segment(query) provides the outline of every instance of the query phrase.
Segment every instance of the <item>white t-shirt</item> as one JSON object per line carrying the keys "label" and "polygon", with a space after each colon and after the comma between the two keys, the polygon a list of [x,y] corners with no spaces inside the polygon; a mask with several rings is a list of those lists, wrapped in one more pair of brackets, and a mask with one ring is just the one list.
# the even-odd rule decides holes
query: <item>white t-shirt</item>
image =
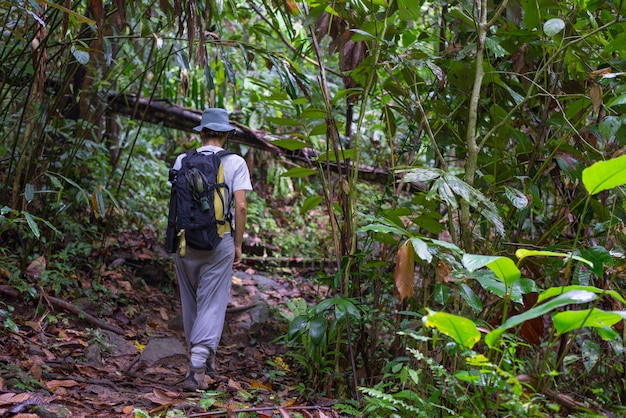
{"label": "white t-shirt", "polygon": [[[224,168],[224,174],[225,182],[228,186],[231,193],[231,202],[233,201],[232,194],[236,191],[241,190],[252,191],[252,186],[250,176],[246,161],[240,156],[236,154],[229,154],[222,157],[222,161]],[[217,152],[222,150],[222,148],[215,146],[209,145],[207,146],[203,146],[197,149],[198,152],[206,152],[208,151]],[[174,170],[179,170],[182,166],[182,161],[186,156],[186,154],[180,154],[177,158],[173,167]],[[234,224],[234,218],[232,220]]]}
{"label": "white t-shirt", "polygon": [[[222,161],[224,166],[224,172],[225,182],[228,186],[231,194],[238,190],[252,191],[252,186],[249,171],[246,162],[241,156],[234,154],[229,154],[222,157]],[[222,148],[211,145],[203,146],[197,149],[198,152],[209,152],[207,151],[217,152],[222,150]],[[174,170],[179,170],[182,166],[182,161],[186,156],[186,154],[180,154],[177,158],[173,167]]]}

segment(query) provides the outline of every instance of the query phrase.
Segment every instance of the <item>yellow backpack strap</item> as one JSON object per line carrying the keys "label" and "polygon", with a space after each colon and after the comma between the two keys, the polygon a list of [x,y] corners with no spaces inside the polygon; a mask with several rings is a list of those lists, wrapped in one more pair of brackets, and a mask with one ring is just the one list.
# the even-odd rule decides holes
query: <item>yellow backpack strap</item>
{"label": "yellow backpack strap", "polygon": [[230,192],[224,182],[225,178],[224,173],[224,167],[222,163],[220,163],[216,180],[216,184],[221,184],[223,185],[215,188],[214,199],[215,218],[218,221],[217,226],[218,235],[223,238],[224,234],[227,232],[231,232],[232,230],[229,218],[230,204]]}

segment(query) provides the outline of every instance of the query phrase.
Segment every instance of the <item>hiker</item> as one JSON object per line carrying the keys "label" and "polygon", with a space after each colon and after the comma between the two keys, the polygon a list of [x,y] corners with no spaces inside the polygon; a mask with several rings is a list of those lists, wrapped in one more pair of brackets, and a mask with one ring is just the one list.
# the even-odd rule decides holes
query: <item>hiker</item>
{"label": "hiker", "polygon": [[[190,351],[189,370],[182,385],[185,390],[206,389],[205,374],[216,378],[215,361],[215,354],[222,333],[230,291],[233,267],[241,263],[242,257],[242,244],[247,213],[246,192],[252,190],[249,172],[246,162],[241,156],[226,152],[221,158],[223,167],[224,187],[227,205],[224,211],[230,219],[221,225],[223,237],[213,250],[203,250],[192,247],[189,232],[186,240],[183,231],[179,231],[175,259],[175,270],[179,285],[185,336]],[[219,108],[209,108],[203,112],[200,125],[193,129],[199,133],[202,146],[195,151],[206,154],[222,152],[229,137],[236,128],[230,124],[226,110]],[[188,152],[177,157],[172,172],[177,173],[183,168],[183,160],[192,154]],[[234,199],[234,217],[230,206]]]}

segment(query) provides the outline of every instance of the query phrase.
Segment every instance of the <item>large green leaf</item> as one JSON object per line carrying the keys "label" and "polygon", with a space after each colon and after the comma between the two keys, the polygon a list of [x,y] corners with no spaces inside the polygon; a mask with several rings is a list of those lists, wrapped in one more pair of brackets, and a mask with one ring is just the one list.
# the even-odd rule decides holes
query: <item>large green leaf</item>
{"label": "large green leaf", "polygon": [[621,156],[610,160],[598,162],[583,170],[582,177],[583,183],[589,194],[593,195],[605,190],[620,186],[626,183],[626,155]]}
{"label": "large green leaf", "polygon": [[589,302],[594,300],[598,297],[594,293],[582,290],[573,290],[556,297],[544,303],[537,305],[521,314],[509,318],[500,326],[496,329],[488,333],[485,337],[485,342],[490,348],[494,347],[500,336],[510,328],[520,325],[526,321],[540,316],[550,312],[557,308],[571,304],[580,304]]}
{"label": "large green leaf", "polygon": [[540,303],[545,300],[559,295],[565,293],[572,291],[582,291],[591,292],[597,294],[604,294],[612,296],[622,303],[626,305],[626,299],[622,297],[619,293],[613,290],[607,290],[598,288],[593,286],[573,285],[558,287],[552,287],[540,293],[538,299],[537,303]]}
{"label": "large green leaf", "polygon": [[570,331],[585,327],[602,328],[611,327],[622,319],[626,319],[626,311],[607,312],[596,308],[574,311],[568,311],[556,313],[553,317],[553,322],[558,335],[564,334]]}
{"label": "large green leaf", "polygon": [[472,254],[465,254],[462,260],[464,265],[470,272],[483,267],[487,267],[493,271],[499,279],[501,279],[506,286],[509,287],[521,277],[521,272],[510,258],[498,256],[488,256]]}
{"label": "large green leaf", "polygon": [[327,325],[327,319],[320,315],[320,316],[313,317],[309,323],[309,333],[311,340],[314,345],[320,345],[323,341],[326,333]]}
{"label": "large green leaf", "polygon": [[442,312],[437,312],[428,310],[428,314],[424,318],[424,322],[426,327],[434,328],[453,339],[460,346],[471,349],[480,339],[480,332],[475,324],[470,320],[464,317]]}

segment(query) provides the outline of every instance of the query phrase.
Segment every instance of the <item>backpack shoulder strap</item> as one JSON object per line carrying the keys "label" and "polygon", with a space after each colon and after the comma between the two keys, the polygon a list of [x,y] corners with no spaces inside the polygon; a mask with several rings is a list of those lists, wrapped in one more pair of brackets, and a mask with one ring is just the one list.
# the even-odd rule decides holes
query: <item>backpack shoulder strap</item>
{"label": "backpack shoulder strap", "polygon": [[234,154],[233,152],[225,149],[219,151],[215,154],[221,158],[226,155],[233,154]]}

